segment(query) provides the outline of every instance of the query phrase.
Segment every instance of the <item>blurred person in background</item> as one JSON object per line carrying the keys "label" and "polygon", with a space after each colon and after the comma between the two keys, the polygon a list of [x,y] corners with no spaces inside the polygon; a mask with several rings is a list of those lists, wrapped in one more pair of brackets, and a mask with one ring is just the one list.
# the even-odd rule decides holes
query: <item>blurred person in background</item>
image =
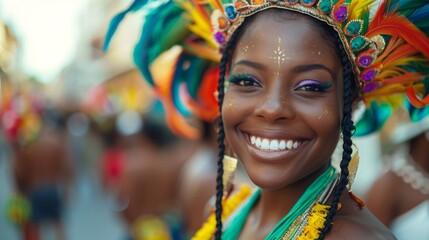
{"label": "blurred person in background", "polygon": [[184,226],[186,235],[192,235],[201,225],[207,217],[209,213],[207,208],[210,199],[215,193],[216,165],[217,148],[216,137],[216,133],[214,128],[214,124],[205,121],[201,121],[202,135],[196,151],[186,163],[181,174],[180,195],[180,202],[184,217]]}
{"label": "blurred person in background", "polygon": [[[28,219],[22,220],[21,225],[24,239],[41,239],[42,234],[41,229],[49,225],[53,227],[57,240],[65,239],[65,234],[62,222],[63,212],[66,196],[71,179],[71,167],[67,155],[67,150],[61,114],[54,113],[57,110],[48,110],[41,97],[31,92],[22,91],[6,101],[2,115],[6,134],[10,142],[12,150],[12,168],[17,194],[21,196],[22,209],[28,209]],[[19,209],[12,207],[6,210],[13,223]]]}
{"label": "blurred person in background", "polygon": [[[166,126],[160,121],[148,114],[142,115],[126,111],[119,115],[115,123],[118,135],[118,145],[121,149],[122,161],[115,184],[118,192],[115,201],[119,211],[129,228],[129,239],[135,240],[150,239],[174,240],[183,239],[183,216],[178,201],[180,177],[181,169],[195,151],[195,142],[178,138],[172,134]],[[126,129],[134,128],[134,132]],[[132,127],[136,123],[139,127]]]}
{"label": "blurred person in background", "polygon": [[[198,147],[196,151],[186,163],[181,174],[180,197],[181,209],[184,215],[184,229],[188,239],[201,227],[201,225],[207,218],[213,209],[214,205],[214,199],[216,187],[216,176],[217,144],[216,121],[213,122],[201,121],[201,129],[202,133],[201,138],[198,142]],[[253,185],[246,175],[242,165],[233,159],[230,163],[229,173],[235,173],[228,176],[227,179],[229,182],[228,187],[228,191],[232,191],[234,186],[239,186],[244,183],[249,185]]]}
{"label": "blurred person in background", "polygon": [[[388,226],[399,240],[418,240],[428,239],[429,233],[427,226],[429,222],[429,116],[416,123],[400,123],[394,128],[390,140],[390,145],[391,151],[387,159],[388,166],[384,174],[378,178],[368,192],[366,197],[368,207],[379,219],[383,223]],[[428,111],[427,108],[419,111]]]}
{"label": "blurred person in background", "polygon": [[103,188],[108,192],[111,191],[115,192],[117,188],[118,183],[122,173],[124,161],[124,155],[123,150],[120,143],[121,137],[115,125],[115,117],[106,117],[99,129],[102,138],[103,146],[103,150],[100,161],[101,167],[101,180]]}
{"label": "blurred person in background", "polygon": [[63,211],[67,192],[67,188],[70,183],[71,170],[65,152],[63,143],[64,137],[52,130],[42,132],[37,142],[32,145],[15,149],[14,171],[18,188],[28,199],[31,205],[31,211],[30,224],[28,228],[30,239],[40,239],[40,229],[44,223],[53,223],[57,239],[65,239],[65,233],[62,223]]}

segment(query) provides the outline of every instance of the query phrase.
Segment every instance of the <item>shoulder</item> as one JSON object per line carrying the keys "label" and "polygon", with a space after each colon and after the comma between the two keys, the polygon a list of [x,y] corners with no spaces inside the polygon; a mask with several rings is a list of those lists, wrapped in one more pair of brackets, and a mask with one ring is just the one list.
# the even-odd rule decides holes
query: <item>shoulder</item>
{"label": "shoulder", "polygon": [[[397,176],[393,171],[389,170],[388,170],[377,179],[376,180],[373,185],[369,192],[370,194],[373,193],[380,192],[378,191],[390,192],[393,190],[397,190],[398,186],[401,186],[403,182],[400,177]],[[395,191],[393,191],[393,192],[397,192]]]}
{"label": "shoulder", "polygon": [[[334,240],[338,239],[345,240],[360,240],[364,239],[379,240],[385,240],[396,239],[392,233],[382,224],[375,219],[367,218],[369,217],[362,218],[343,216],[338,216],[334,219],[334,223],[331,230],[326,239],[329,240]],[[366,208],[361,211],[368,211]]]}
{"label": "shoulder", "polygon": [[360,207],[347,195],[349,194],[344,194],[341,201],[343,206],[342,207],[334,219],[334,222],[331,230],[326,239],[331,240],[341,239],[354,240],[368,239],[375,240],[385,240],[396,239],[389,229],[384,225],[365,207]]}
{"label": "shoulder", "polygon": [[396,200],[400,198],[399,197],[404,187],[403,181],[392,171],[388,171],[385,173],[376,180],[367,193],[365,198],[369,209],[373,210],[382,208],[384,209],[393,207],[397,204]]}

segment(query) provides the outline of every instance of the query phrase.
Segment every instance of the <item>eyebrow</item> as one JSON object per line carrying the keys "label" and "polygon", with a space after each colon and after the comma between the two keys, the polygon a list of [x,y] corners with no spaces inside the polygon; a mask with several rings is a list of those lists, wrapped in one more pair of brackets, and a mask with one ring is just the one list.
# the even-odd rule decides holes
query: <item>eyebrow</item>
{"label": "eyebrow", "polygon": [[246,60],[241,60],[239,61],[233,65],[231,69],[232,69],[236,66],[238,65],[242,65],[246,66],[260,70],[264,70],[265,69],[264,65],[263,65],[259,63],[254,62]]}
{"label": "eyebrow", "polygon": [[[319,70],[321,69],[326,71],[329,72],[332,77],[334,77],[335,76],[331,69],[326,66],[322,64],[308,64],[306,65],[300,65],[293,68],[292,71],[295,72],[300,73],[313,70]],[[246,66],[260,70],[265,70],[265,66],[259,63],[254,62],[247,60],[241,60],[239,61],[233,65],[231,69],[232,69],[237,65],[242,65]]]}
{"label": "eyebrow", "polygon": [[333,78],[335,76],[331,69],[326,66],[322,64],[309,64],[307,65],[300,65],[293,68],[292,71],[299,73],[314,70],[319,70],[321,69],[326,71],[330,73]]}

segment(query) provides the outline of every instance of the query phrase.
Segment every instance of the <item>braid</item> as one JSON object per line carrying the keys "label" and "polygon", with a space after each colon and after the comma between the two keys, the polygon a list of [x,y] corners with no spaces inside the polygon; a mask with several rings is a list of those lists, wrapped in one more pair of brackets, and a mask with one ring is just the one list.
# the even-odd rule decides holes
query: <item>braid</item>
{"label": "braid", "polygon": [[241,28],[239,28],[231,37],[226,46],[223,52],[220,64],[220,72],[218,86],[218,93],[219,115],[218,127],[219,129],[217,141],[219,150],[218,155],[217,169],[216,188],[216,225],[215,240],[220,240],[222,233],[222,201],[224,189],[223,182],[223,160],[225,152],[225,148],[224,139],[225,138],[223,122],[222,117],[222,108],[224,97],[224,88],[225,76],[227,71],[229,58],[232,52],[232,48],[238,38]]}
{"label": "braid", "polygon": [[352,115],[353,91],[355,87],[355,80],[351,70],[351,65],[343,46],[343,45],[336,33],[335,36],[338,45],[342,60],[343,64],[344,86],[343,85],[344,91],[343,97],[344,101],[343,114],[343,119],[341,124],[343,136],[343,149],[342,160],[340,164],[341,172],[339,182],[337,186],[335,187],[330,209],[328,214],[326,218],[325,225],[320,234],[319,239],[324,239],[325,235],[328,233],[331,228],[333,220],[336,214],[338,205],[343,191],[348,183],[348,174],[349,176],[348,166],[351,159],[352,149],[352,142],[351,138],[355,128],[352,119]]}

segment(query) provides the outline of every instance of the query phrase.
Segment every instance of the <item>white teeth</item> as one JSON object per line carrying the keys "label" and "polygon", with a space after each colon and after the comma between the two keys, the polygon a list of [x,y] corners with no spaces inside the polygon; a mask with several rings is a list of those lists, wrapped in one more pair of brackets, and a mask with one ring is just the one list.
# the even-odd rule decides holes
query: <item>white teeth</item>
{"label": "white teeth", "polygon": [[268,139],[263,139],[261,145],[261,149],[268,150],[270,148],[270,144]]}
{"label": "white teeth", "polygon": [[286,149],[286,141],[285,140],[281,140],[279,144],[279,149],[283,150]]}
{"label": "white teeth", "polygon": [[277,150],[279,149],[278,144],[279,146],[278,140],[272,140],[269,147],[270,150]]}
{"label": "white teeth", "polygon": [[292,140],[288,140],[286,144],[287,149],[292,149],[293,143],[293,141]]}
{"label": "white teeth", "polygon": [[256,138],[256,140],[255,144],[257,147],[261,147],[261,140],[258,136],[258,138]]}
{"label": "white teeth", "polygon": [[285,149],[289,150],[298,148],[300,146],[300,142],[299,141],[287,140],[279,140],[275,139],[271,140],[269,139],[252,136],[250,136],[250,140],[251,144],[263,150],[274,150],[272,151],[285,150]]}
{"label": "white teeth", "polygon": [[298,142],[294,142],[293,147],[294,149],[298,147],[299,143]]}

